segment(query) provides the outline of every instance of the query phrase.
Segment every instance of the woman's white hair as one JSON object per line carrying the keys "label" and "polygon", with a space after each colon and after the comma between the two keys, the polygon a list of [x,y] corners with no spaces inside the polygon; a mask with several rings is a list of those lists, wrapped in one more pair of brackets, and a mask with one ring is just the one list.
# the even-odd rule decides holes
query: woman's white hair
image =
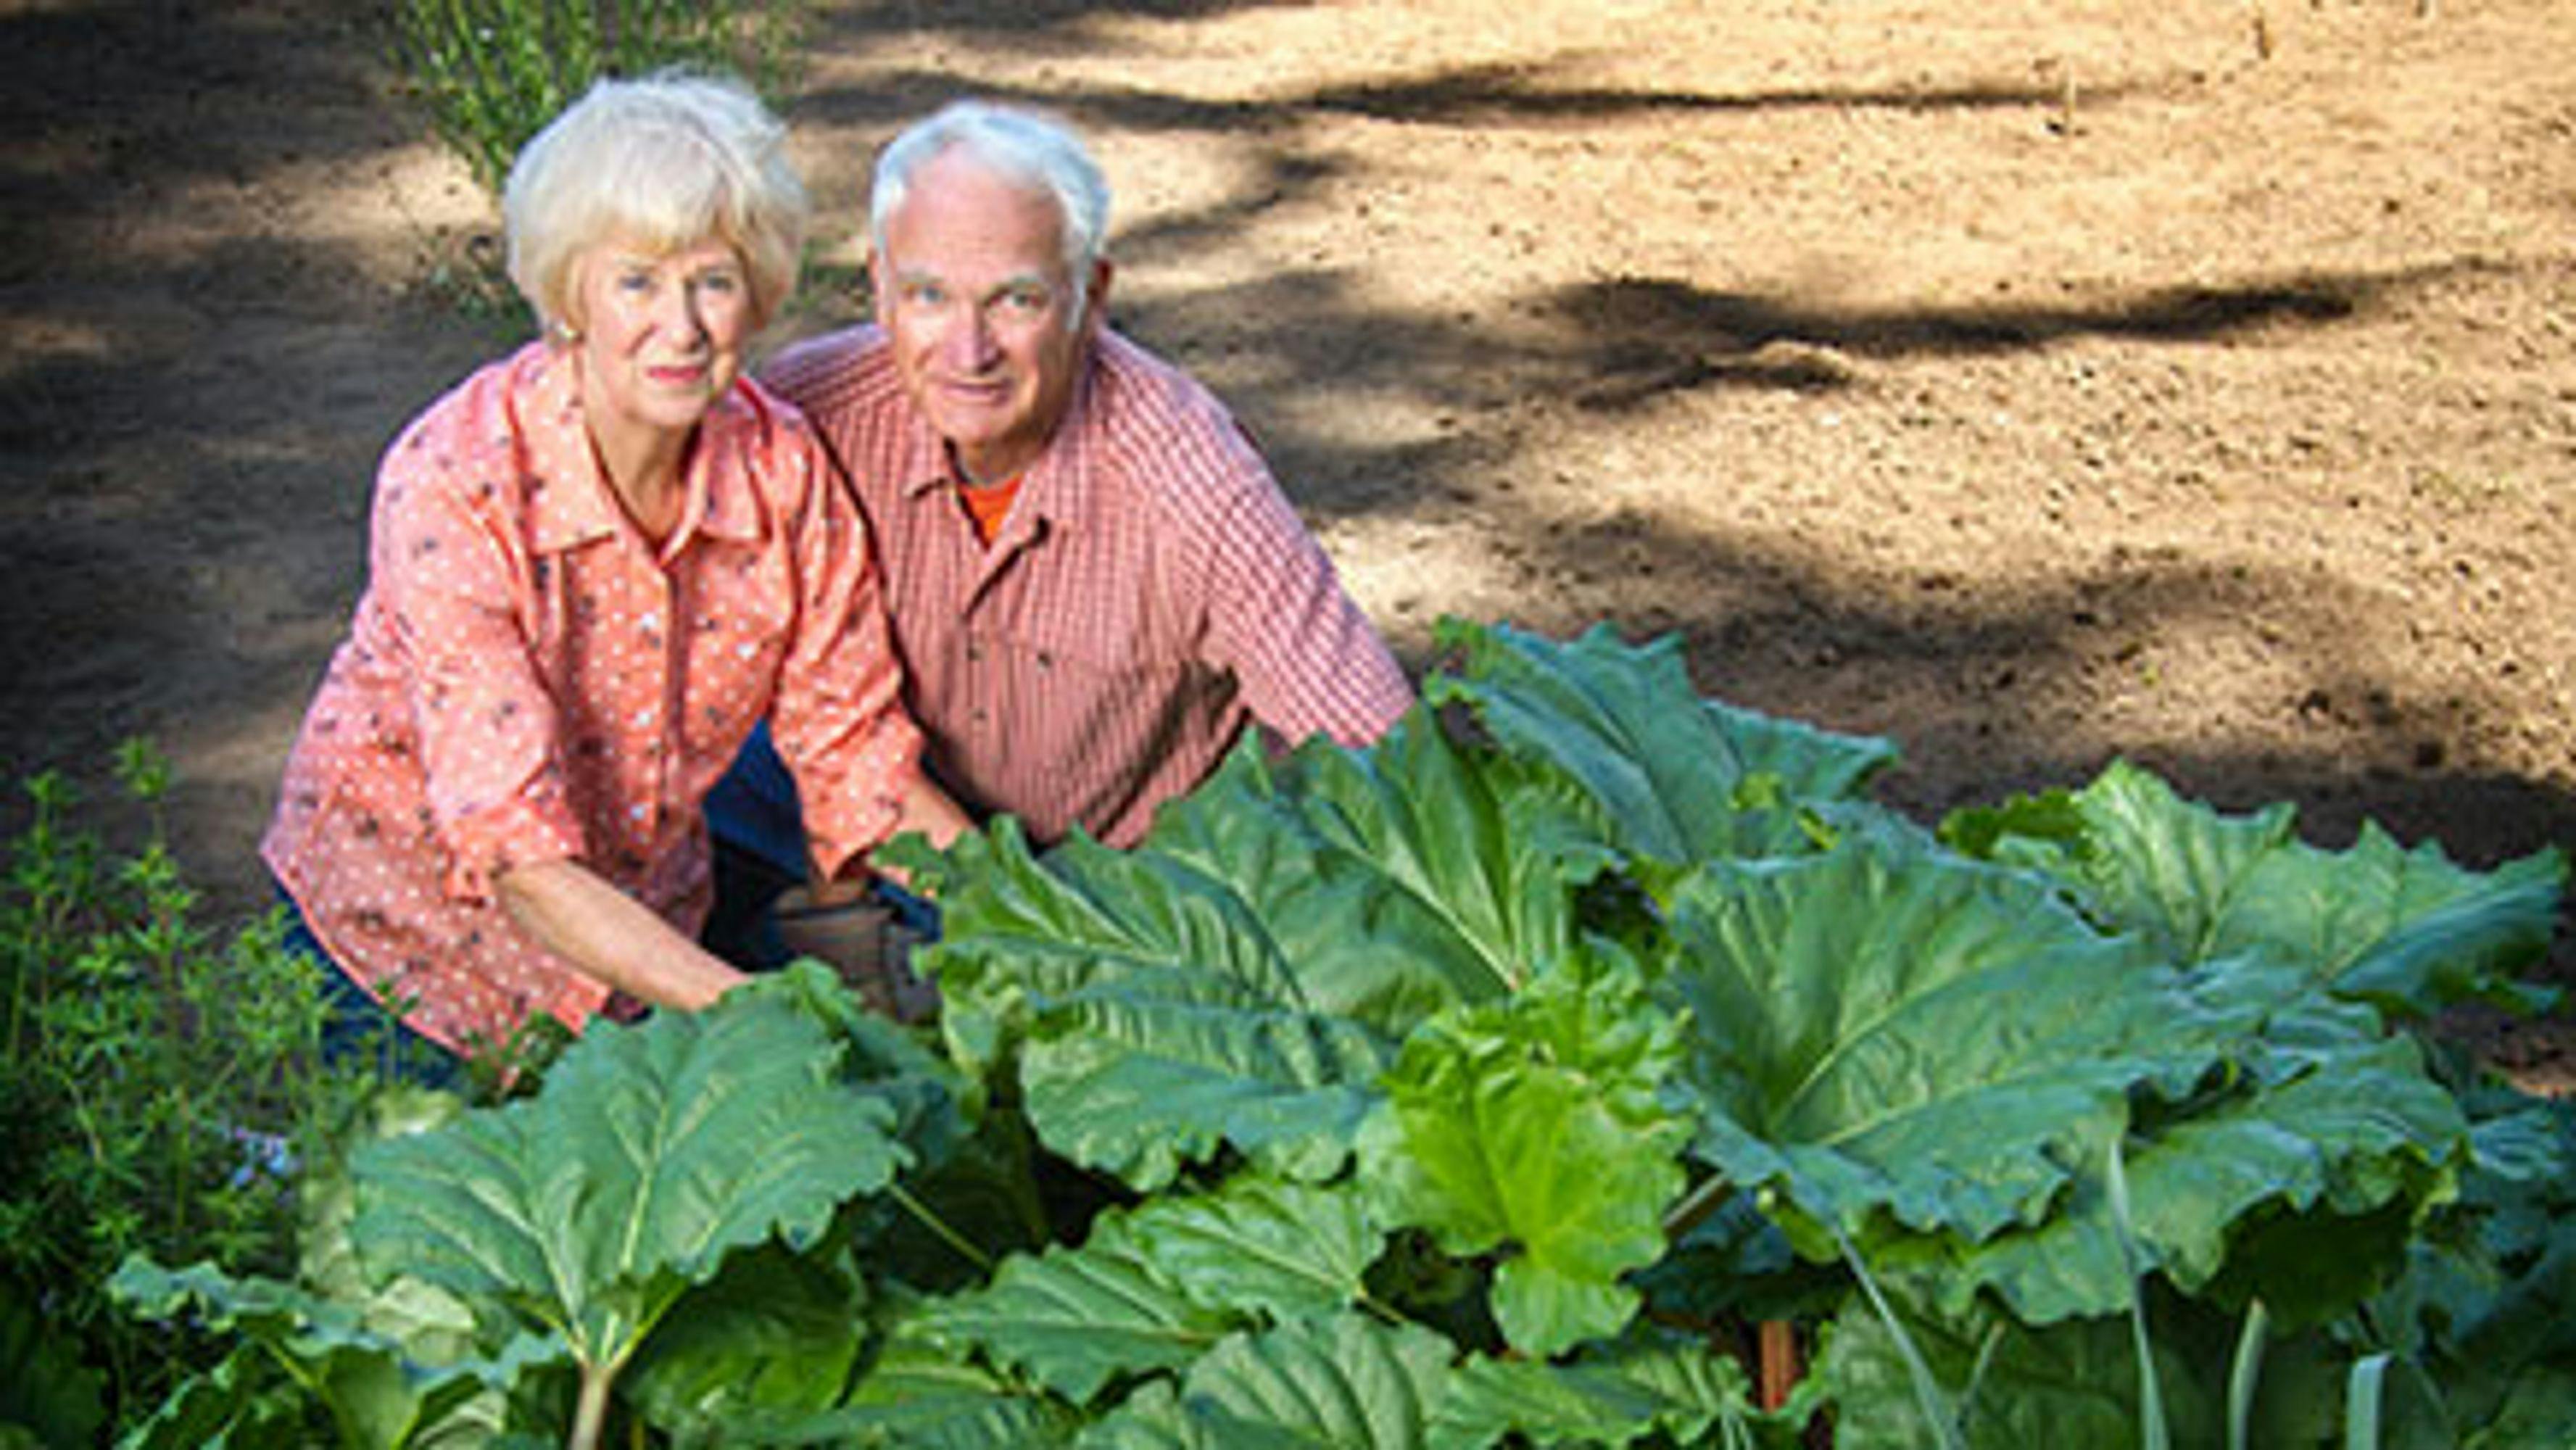
{"label": "woman's white hair", "polygon": [[953,102],[904,130],[879,155],[873,176],[870,204],[871,240],[879,256],[885,255],[887,233],[921,167],[954,149],[961,149],[1001,178],[1052,196],[1062,217],[1064,261],[1080,303],[1105,245],[1111,196],[1104,174],[1080,138],[1069,127],[1042,112],[972,99]]}
{"label": "woman's white hair", "polygon": [[668,69],[638,80],[602,79],[526,144],[514,162],[502,196],[509,275],[546,329],[579,328],[577,263],[587,249],[614,236],[673,251],[712,237],[734,247],[747,269],[755,328],[767,325],[794,290],[810,208],[805,188],[785,155],[786,129],[744,85],[725,77]]}

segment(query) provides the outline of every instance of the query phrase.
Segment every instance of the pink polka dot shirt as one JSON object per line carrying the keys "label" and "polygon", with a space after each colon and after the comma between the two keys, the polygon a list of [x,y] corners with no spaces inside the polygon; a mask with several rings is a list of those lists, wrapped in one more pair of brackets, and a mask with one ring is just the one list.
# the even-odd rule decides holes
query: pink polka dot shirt
{"label": "pink polka dot shirt", "polygon": [[900,682],[862,522],[802,417],[746,379],[707,413],[690,457],[680,523],[658,545],[634,527],[597,470],[586,436],[573,367],[534,344],[472,376],[411,424],[385,456],[374,502],[369,584],[294,745],[262,855],[335,962],[375,996],[408,1004],[407,1025],[460,1052],[503,1039],[536,1011],[576,1028],[613,1005],[609,987],[538,946],[496,903],[493,882],[512,866],[574,858],[688,933],[697,931],[712,891],[701,802],[764,714],[801,789],[816,868],[829,874],[888,834],[917,768],[919,734],[897,704]]}

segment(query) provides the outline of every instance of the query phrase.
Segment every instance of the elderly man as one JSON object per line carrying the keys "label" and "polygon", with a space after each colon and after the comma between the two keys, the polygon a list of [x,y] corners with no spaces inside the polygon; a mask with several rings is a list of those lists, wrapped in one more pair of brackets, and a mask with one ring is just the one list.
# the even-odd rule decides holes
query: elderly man
{"label": "elderly man", "polygon": [[[870,203],[876,321],[791,347],[764,372],[764,382],[805,411],[854,488],[879,554],[908,709],[925,733],[924,767],[970,811],[1015,814],[1041,844],[1080,829],[1115,847],[1138,840],[1161,802],[1195,788],[1249,728],[1286,743],[1320,733],[1349,745],[1372,741],[1412,703],[1412,689],[1242,430],[1209,391],[1108,327],[1107,184],[1080,139],[1047,117],[971,100],[954,104],[903,132],[880,155]],[[720,841],[791,869],[799,861],[787,778],[753,753],[712,808]]]}

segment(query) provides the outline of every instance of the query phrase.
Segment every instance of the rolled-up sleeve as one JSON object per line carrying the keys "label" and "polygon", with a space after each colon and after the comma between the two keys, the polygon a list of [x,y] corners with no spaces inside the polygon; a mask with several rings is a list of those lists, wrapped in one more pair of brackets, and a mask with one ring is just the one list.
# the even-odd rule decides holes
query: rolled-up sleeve
{"label": "rolled-up sleeve", "polygon": [[921,734],[900,706],[901,672],[891,642],[880,578],[859,512],[809,435],[799,463],[810,483],[789,521],[797,578],[797,618],[782,669],[773,717],[776,743],[798,785],[814,868],[824,877],[837,876],[853,857],[882,842],[894,829],[904,798],[918,777]]}
{"label": "rolled-up sleeve", "polygon": [[371,565],[392,648],[402,655],[431,824],[448,851],[445,889],[455,900],[488,902],[495,877],[512,867],[583,855],[584,836],[559,768],[557,708],[534,667],[527,621],[531,602],[516,553],[519,544],[495,531],[465,500],[475,481],[408,451],[389,464],[378,496]]}
{"label": "rolled-up sleeve", "polygon": [[1197,464],[1202,476],[1228,480],[1231,494],[1214,498],[1208,510],[1187,520],[1194,528],[1188,555],[1196,596],[1206,601],[1210,657],[1233,673],[1256,721],[1291,745],[1318,733],[1346,746],[1364,746],[1382,735],[1414,703],[1413,689],[1377,632],[1348,593],[1324,550],[1304,526],[1248,440],[1231,428],[1212,442],[1213,456]]}

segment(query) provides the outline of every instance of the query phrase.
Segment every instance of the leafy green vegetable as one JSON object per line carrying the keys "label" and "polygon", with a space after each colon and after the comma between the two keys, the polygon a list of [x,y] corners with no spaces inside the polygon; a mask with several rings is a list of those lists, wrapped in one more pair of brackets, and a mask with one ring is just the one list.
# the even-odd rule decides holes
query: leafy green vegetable
{"label": "leafy green vegetable", "polygon": [[1465,704],[1506,751],[1559,777],[1589,802],[1609,841],[1634,856],[1678,866],[1722,857],[1797,854],[1808,841],[1795,809],[1846,801],[1898,758],[1888,741],[1836,735],[1699,698],[1684,672],[1678,635],[1633,648],[1599,625],[1568,645],[1527,633],[1443,620],[1436,642],[1463,659],[1459,671],[1427,680],[1423,695],[1432,705]]}
{"label": "leafy green vegetable", "polygon": [[694,1016],[663,1014],[635,1030],[595,1030],[556,1066],[540,1096],[424,1133],[369,1145],[356,1160],[361,1205],[353,1230],[363,1259],[378,1276],[402,1271],[480,1303],[506,1305],[515,1317],[562,1338],[584,1375],[574,1439],[587,1444],[603,1419],[611,1382],[686,1288],[711,1277],[727,1253],[781,1235],[793,1247],[813,1243],[843,1200],[889,1184],[907,1152],[887,1135],[893,1109],[836,1081],[822,1029],[787,1006],[761,1000]]}
{"label": "leafy green vegetable", "polygon": [[[676,1443],[1225,1447],[1792,1444],[1828,1409],[1840,1444],[2122,1445],[2162,1423],[2175,1443],[2332,1444],[2366,1408],[2396,1447],[2563,1425],[2576,1370],[2571,1120],[2500,1089],[2454,1090],[2403,1025],[2461,992],[2508,997],[2565,873],[2553,855],[2481,875],[2372,835],[2340,854],[2295,841],[2286,811],[2223,818],[2126,765],[2085,789],[1954,817],[1936,837],[1859,796],[1893,751],[1700,701],[1670,641],[1632,650],[1599,631],[1569,645],[1452,624],[1424,706],[1370,749],[1242,750],[1128,852],[1081,839],[1040,854],[1008,819],[908,863],[940,895],[947,935],[921,958],[945,996],[934,1052],[811,970],[756,985],[699,1018],[593,1031],[534,1100],[359,1155],[360,1247],[461,1316],[360,1322],[400,1365],[440,1364],[508,1389],[505,1434],[561,1433],[539,1401],[581,1368],[575,1439],[599,1425],[614,1376],[629,1427]],[[1773,1317],[1823,1332],[1821,1357],[1784,1406],[1752,1409],[1738,1362]],[[248,1426],[279,1387],[236,1359],[187,1408]],[[321,1344],[346,1305],[294,1300],[260,1334]],[[326,1298],[394,1297],[336,1274]]]}
{"label": "leafy green vegetable", "polygon": [[926,1333],[950,1343],[973,1348],[1075,1402],[1087,1402],[1120,1376],[1185,1366],[1207,1351],[1242,1319],[1222,1307],[1198,1304],[1139,1249],[1113,1216],[1102,1221],[1087,1244],[1005,1261],[989,1286],[957,1295],[930,1308],[922,1319]]}
{"label": "leafy green vegetable", "polygon": [[142,1446],[191,1447],[213,1442],[291,1445],[308,1443],[302,1404],[263,1388],[258,1362],[268,1356],[295,1366],[294,1379],[323,1404],[339,1444],[351,1447],[401,1447],[425,1445],[485,1388],[506,1388],[525,1364],[550,1356],[543,1345],[523,1342],[506,1362],[467,1359],[430,1369],[408,1362],[400,1342],[365,1325],[354,1307],[269,1281],[234,1278],[207,1264],[170,1271],[139,1257],[121,1267],[111,1286],[115,1294],[149,1317],[170,1318],[193,1306],[215,1328],[236,1330],[249,1341],[226,1374],[199,1382],[164,1408],[133,1442]]}
{"label": "leafy green vegetable", "polygon": [[1104,1423],[1085,1444],[1229,1447],[1345,1447],[1349,1450],[1406,1450],[1429,1445],[1429,1411],[1447,1374],[1448,1346],[1440,1337],[1415,1325],[1390,1326],[1356,1314],[1296,1320],[1267,1331],[1230,1337],[1190,1368],[1176,1392],[1142,1396]]}
{"label": "leafy green vegetable", "polygon": [[1570,1363],[1477,1357],[1460,1368],[1435,1409],[1433,1443],[1445,1446],[1491,1446],[1516,1433],[1538,1444],[1630,1445],[1662,1434],[1673,1443],[1794,1446],[1813,1404],[1813,1390],[1775,1416],[1753,1409],[1748,1378],[1738,1363],[1678,1337],[1633,1335]]}
{"label": "leafy green vegetable", "polygon": [[2072,886],[2086,909],[2111,929],[2141,931],[2178,961],[2195,964],[2255,950],[2289,961],[2341,994],[2361,998],[2398,1017],[2416,1021],[2451,1003],[2477,996],[2520,1011],[2546,1007],[2548,995],[2514,978],[2545,956],[2569,870],[2562,852],[2541,852],[2482,875],[2457,867],[2433,844],[2406,851],[2372,824],[2349,851],[2327,852],[2294,839],[2292,808],[2277,805],[2244,817],[2227,817],[2181,800],[2167,784],[2122,761],[2080,792],[1951,823],[1950,836],[1993,856],[2036,864]]}
{"label": "leafy green vegetable", "polygon": [[1362,1132],[1360,1169],[1384,1222],[1426,1228],[1451,1253],[1478,1255],[1509,1249],[1496,1277],[1493,1312],[1513,1347],[1541,1356],[1616,1334],[1635,1311],[1637,1295],[1620,1277],[1654,1262],[1666,1249],[1662,1215],[1686,1185],[1677,1157],[1689,1125],[1660,1095],[1681,1060],[1681,1025],[1651,1006],[1634,967],[1571,961],[1505,1003],[1455,1008],[1415,1033],[1385,1084],[1387,1101]]}
{"label": "leafy green vegetable", "polygon": [[1829,1235],[1799,1225],[1835,1223],[1865,1242],[1876,1215],[1913,1229],[1943,1229],[1971,1243],[2043,1218],[2071,1182],[2070,1164],[2095,1162],[2127,1124],[2133,1091],[2181,1098],[2218,1064],[2214,1025],[2177,979],[2131,941],[2101,937],[2036,880],[1929,854],[1860,843],[1801,860],[1711,864],[1680,884],[1674,909],[1670,991],[1692,1012],[1691,1080],[1707,1109],[1699,1150],[1735,1183],[1772,1190],[1809,1258],[1832,1257]]}

